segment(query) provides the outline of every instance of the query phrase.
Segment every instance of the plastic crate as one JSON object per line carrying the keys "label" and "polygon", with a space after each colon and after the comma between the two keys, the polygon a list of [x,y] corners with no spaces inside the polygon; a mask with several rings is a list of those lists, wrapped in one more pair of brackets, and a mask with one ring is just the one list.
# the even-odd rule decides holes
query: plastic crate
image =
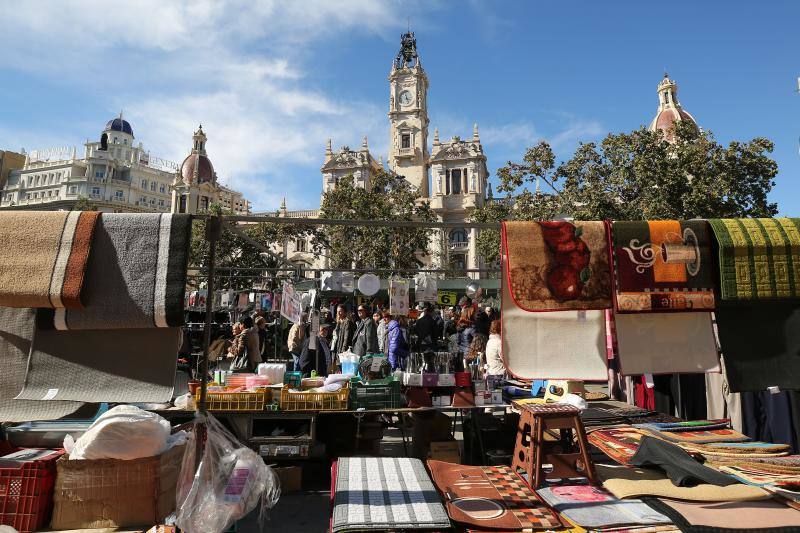
{"label": "plastic crate", "polygon": [[336,392],[316,392],[302,391],[290,392],[291,387],[285,385],[281,392],[280,407],[281,411],[316,411],[339,410],[347,410],[348,406],[349,388],[347,383],[344,383],[342,389]]}
{"label": "plastic crate", "polygon": [[298,371],[289,371],[285,373],[283,382],[285,386],[293,387],[295,388],[300,387],[302,378],[302,372]]}
{"label": "plastic crate", "polygon": [[393,377],[389,377],[381,380],[374,380],[367,382],[362,382],[356,379],[351,381],[350,406],[351,410],[364,409],[368,410],[375,409],[387,409],[398,408],[404,406],[404,398],[400,392],[400,382]]}
{"label": "plastic crate", "polygon": [[0,524],[11,526],[21,533],[29,533],[37,530],[48,524],[53,505],[53,496],[56,474],[56,460],[62,456],[64,452],[56,452],[44,459],[24,463],[18,467],[6,467],[0,468]]}
{"label": "plastic crate", "polygon": [[[267,402],[267,391],[262,389],[254,392],[207,392],[206,397],[206,409],[209,411],[263,411]],[[201,391],[198,389],[195,399],[199,406]]]}

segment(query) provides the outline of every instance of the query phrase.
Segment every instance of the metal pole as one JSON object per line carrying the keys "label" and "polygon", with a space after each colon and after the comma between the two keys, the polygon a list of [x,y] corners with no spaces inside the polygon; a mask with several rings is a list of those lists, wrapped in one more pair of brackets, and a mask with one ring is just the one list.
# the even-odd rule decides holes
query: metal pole
{"label": "metal pole", "polygon": [[216,255],[216,245],[221,233],[221,219],[218,215],[206,219],[205,236],[209,244],[209,262],[207,280],[206,312],[204,329],[203,352],[200,363],[201,383],[201,390],[199,406],[199,412],[206,413],[206,402],[208,379],[208,360],[209,348],[211,340],[211,328],[213,320],[213,298]]}

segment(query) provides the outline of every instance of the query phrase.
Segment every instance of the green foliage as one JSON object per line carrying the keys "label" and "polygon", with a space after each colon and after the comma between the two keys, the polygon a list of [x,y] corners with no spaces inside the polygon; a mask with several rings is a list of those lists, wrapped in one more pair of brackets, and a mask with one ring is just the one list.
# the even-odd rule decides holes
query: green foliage
{"label": "green foliage", "polygon": [[[397,228],[326,226],[322,231],[318,245],[325,245],[332,267],[349,268],[353,264],[356,268],[417,269],[422,263],[419,257],[430,254],[430,238],[433,230],[422,228]],[[418,190],[401,177],[382,171],[373,176],[369,189],[357,187],[351,175],[339,180],[335,188],[324,194],[321,209],[321,218],[350,220],[363,219],[369,220],[434,222],[436,218],[427,202],[418,201]]]}
{"label": "green foliage", "polygon": [[96,204],[90,201],[88,197],[80,195],[73,206],[72,210],[77,211],[93,211],[97,210]]}
{"label": "green foliage", "polygon": [[[643,128],[630,133],[610,134],[598,145],[594,143],[581,144],[570,159],[556,166],[553,151],[545,141],[526,151],[522,163],[510,162],[496,172],[501,183],[497,190],[512,197],[488,203],[473,214],[473,220],[484,222],[504,220],[542,220],[561,214],[580,220],[618,220],[769,217],[777,214],[777,205],[767,200],[777,172],[777,164],[767,155],[773,151],[773,142],[760,136],[748,142],[733,141],[726,147],[718,143],[711,132],[699,130],[690,123],[678,121],[672,133],[675,142],[667,142],[661,131],[651,132]],[[489,264],[499,259],[499,232],[483,231],[478,241],[479,252]],[[556,192],[546,194],[532,192],[538,180]]]}
{"label": "green foliage", "polygon": [[[227,229],[223,229],[222,238],[217,242],[216,253],[216,266],[218,270],[217,284],[223,288],[244,289],[251,288],[253,284],[263,281],[263,277],[258,271],[246,270],[253,268],[268,268],[280,266],[274,257],[262,255],[262,249],[255,246],[239,235]],[[315,229],[304,226],[261,223],[243,224],[238,225],[251,240],[274,251],[276,244],[284,244],[290,240],[310,237],[314,243]],[[194,220],[192,228],[192,235],[190,249],[190,264],[192,268],[205,269],[209,266],[209,244],[205,238],[205,220]],[[211,205],[209,209],[213,214],[233,215]],[[318,252],[318,248],[312,248],[312,252]],[[197,284],[200,278],[191,280]],[[284,276],[291,273],[283,271]]]}

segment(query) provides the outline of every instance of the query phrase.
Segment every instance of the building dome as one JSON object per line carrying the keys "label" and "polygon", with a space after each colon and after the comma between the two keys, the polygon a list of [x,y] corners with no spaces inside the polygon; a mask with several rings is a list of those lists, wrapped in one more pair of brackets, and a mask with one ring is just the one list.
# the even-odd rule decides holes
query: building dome
{"label": "building dome", "polygon": [[105,131],[116,131],[128,134],[134,136],[130,123],[122,118],[122,113],[120,116],[108,121],[105,127]]}
{"label": "building dome", "polygon": [[188,183],[196,183],[215,182],[215,175],[213,166],[209,158],[205,155],[197,152],[194,152],[185,158],[181,166],[181,175],[184,181]]}
{"label": "building dome", "polygon": [[656,115],[650,124],[649,131],[662,131],[666,139],[670,141],[674,140],[673,128],[675,123],[681,121],[686,121],[697,127],[697,124],[694,118],[690,113],[683,109],[677,97],[677,83],[669,78],[665,72],[664,77],[658,86],[657,90],[659,97],[659,107]]}

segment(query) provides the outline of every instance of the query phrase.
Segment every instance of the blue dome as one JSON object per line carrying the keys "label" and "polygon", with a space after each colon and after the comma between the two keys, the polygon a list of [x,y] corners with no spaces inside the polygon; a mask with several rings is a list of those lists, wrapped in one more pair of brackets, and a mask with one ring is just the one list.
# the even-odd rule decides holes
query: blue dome
{"label": "blue dome", "polygon": [[107,122],[105,129],[107,131],[117,131],[129,134],[133,137],[133,132],[131,126],[129,122],[123,119],[119,118],[115,118]]}

